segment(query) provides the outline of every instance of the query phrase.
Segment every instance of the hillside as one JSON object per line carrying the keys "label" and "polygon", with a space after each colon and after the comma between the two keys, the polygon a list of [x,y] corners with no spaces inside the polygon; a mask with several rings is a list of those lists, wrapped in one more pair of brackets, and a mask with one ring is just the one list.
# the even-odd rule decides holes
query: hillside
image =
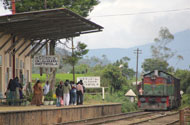
{"label": "hillside", "polygon": [[[147,45],[138,46],[131,48],[114,48],[98,49],[94,49],[90,50],[88,54],[86,55],[90,57],[95,56],[100,58],[102,55],[106,55],[108,59],[112,62],[116,61],[116,60],[120,59],[125,56],[129,57],[131,59],[128,65],[134,69],[135,69],[136,63],[136,54],[134,54],[134,49],[135,51],[138,47],[141,51],[142,49],[142,54],[139,55],[139,70],[143,70],[141,68],[141,64],[143,63],[144,59],[149,58],[151,57],[151,53],[150,48],[151,44],[145,44]],[[184,30],[186,31],[179,32],[175,34],[174,35],[175,39],[171,43],[169,46],[171,48],[179,54],[183,56],[184,60],[178,62],[177,58],[172,58],[170,61],[169,59],[169,64],[175,67],[176,68],[185,69],[189,69],[190,61],[190,59],[188,55],[190,55],[190,49],[189,51],[190,41],[189,43],[190,37],[190,30]]]}

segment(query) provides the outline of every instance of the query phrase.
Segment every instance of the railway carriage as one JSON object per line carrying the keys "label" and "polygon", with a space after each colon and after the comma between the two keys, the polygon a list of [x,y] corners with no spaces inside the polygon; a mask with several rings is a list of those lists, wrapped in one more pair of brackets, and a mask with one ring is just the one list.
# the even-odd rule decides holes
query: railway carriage
{"label": "railway carriage", "polygon": [[139,108],[145,110],[168,110],[170,109],[179,107],[181,103],[180,86],[180,80],[176,78],[170,74],[166,73],[167,72],[155,70],[143,76],[142,82],[139,86],[138,105]]}

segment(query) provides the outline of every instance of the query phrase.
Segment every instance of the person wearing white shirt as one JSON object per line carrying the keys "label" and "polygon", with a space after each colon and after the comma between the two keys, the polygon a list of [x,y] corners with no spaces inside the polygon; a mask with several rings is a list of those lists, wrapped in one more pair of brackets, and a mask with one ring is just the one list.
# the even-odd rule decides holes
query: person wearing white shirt
{"label": "person wearing white shirt", "polygon": [[49,92],[50,86],[48,81],[46,81],[46,83],[43,88],[43,95],[42,102],[44,102],[44,96],[46,96]]}

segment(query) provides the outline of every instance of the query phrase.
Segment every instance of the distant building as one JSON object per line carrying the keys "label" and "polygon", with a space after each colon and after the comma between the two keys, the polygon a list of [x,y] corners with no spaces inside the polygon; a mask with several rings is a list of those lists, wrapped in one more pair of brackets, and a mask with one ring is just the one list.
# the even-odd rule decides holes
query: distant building
{"label": "distant building", "polygon": [[128,97],[131,102],[135,102],[135,99],[136,95],[131,88],[125,95],[127,97]]}

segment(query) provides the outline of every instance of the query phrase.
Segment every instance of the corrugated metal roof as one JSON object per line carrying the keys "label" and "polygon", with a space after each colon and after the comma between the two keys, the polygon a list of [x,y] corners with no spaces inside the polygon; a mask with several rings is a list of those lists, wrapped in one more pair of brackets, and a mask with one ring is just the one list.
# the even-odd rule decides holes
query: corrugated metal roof
{"label": "corrugated metal roof", "polygon": [[83,34],[102,31],[103,27],[88,20],[82,17],[67,9],[62,8],[60,9],[55,9],[39,11],[32,12],[18,13],[14,15],[10,15],[0,16],[0,32],[3,32],[7,34],[13,34],[13,35],[25,38],[33,39],[37,40],[44,39],[53,39],[53,40],[71,37],[80,36],[78,35]]}

